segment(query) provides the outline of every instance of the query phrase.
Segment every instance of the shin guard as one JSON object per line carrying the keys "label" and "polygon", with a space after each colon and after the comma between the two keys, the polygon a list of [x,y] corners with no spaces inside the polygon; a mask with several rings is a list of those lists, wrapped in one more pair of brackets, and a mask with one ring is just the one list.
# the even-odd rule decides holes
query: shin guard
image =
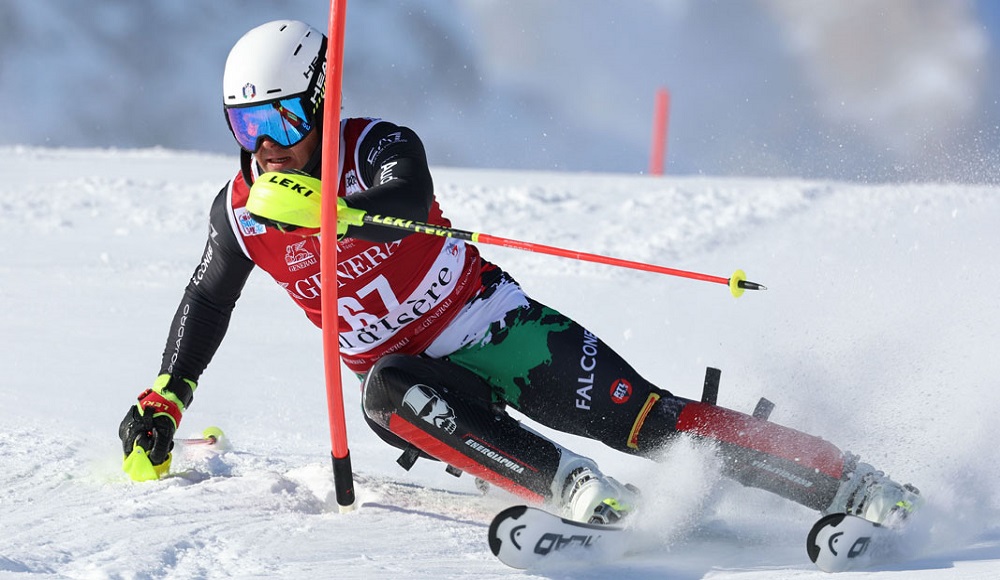
{"label": "shin guard", "polygon": [[745,485],[764,489],[817,510],[826,509],[837,492],[844,470],[845,454],[834,445],[820,438],[731,410],[700,402],[689,402],[680,410],[675,430],[715,442],[723,459],[727,475]]}

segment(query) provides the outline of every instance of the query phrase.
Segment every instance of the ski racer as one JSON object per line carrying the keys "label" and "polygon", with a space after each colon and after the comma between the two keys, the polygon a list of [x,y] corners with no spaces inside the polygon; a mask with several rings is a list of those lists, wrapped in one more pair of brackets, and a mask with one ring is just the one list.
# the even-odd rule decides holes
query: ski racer
{"label": "ski racer", "polygon": [[715,444],[727,475],[747,486],[759,487],[824,513],[853,513],[878,523],[912,509],[920,497],[914,488],[895,483],[878,470],[820,438],[704,402],[678,397],[646,380],[601,339],[563,313],[532,298],[505,270],[481,257],[475,245],[451,238],[407,233],[358,220],[363,212],[449,226],[436,197],[424,148],[414,130],[381,119],[345,118],[340,125],[339,175],[320,175],[327,40],[322,33],[302,22],[281,19],[249,30],[230,50],[223,77],[223,107],[230,130],[240,147],[241,168],[213,200],[205,252],[186,287],[171,325],[157,378],[129,408],[119,428],[127,472],[162,474],[169,469],[175,431],[195,395],[200,378],[226,334],[230,316],[251,271],[257,266],[269,273],[314,324],[321,325],[319,216],[320,178],[338,183],[338,307],[342,363],[361,378],[363,411],[368,424],[385,441],[404,450],[401,463],[408,467],[419,456],[439,460],[582,522],[615,522],[637,507],[638,491],[602,473],[595,462],[526,427],[506,413],[507,406],[555,430],[598,440],[616,450],[653,459],[683,433]]}

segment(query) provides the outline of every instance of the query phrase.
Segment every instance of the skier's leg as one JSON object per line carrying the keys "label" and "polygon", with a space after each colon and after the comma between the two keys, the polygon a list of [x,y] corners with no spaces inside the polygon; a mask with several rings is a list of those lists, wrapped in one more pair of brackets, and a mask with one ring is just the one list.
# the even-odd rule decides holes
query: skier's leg
{"label": "skier's leg", "polygon": [[824,513],[850,513],[881,523],[898,514],[904,516],[922,502],[914,486],[898,484],[870,465],[859,462],[857,457],[818,437],[745,414],[706,403],[673,398],[656,405],[649,414],[640,440],[654,447],[665,445],[681,433],[712,442],[723,461],[725,474],[745,485],[763,489]]}
{"label": "skier's leg", "polygon": [[856,464],[856,459],[821,438],[731,410],[674,396],[644,379],[627,362],[593,334],[555,310],[529,299],[528,306],[511,311],[503,322],[495,324],[484,340],[465,347],[445,357],[486,378],[495,387],[494,394],[538,422],[562,431],[595,439],[623,452],[652,457],[682,433],[715,443],[724,464],[726,475],[748,486],[758,487],[820,511],[859,511],[859,505],[874,505],[854,496],[872,486],[859,483],[864,473],[880,474],[866,464]]}
{"label": "skier's leg", "polygon": [[444,361],[400,355],[390,355],[380,360],[367,375],[363,387],[363,409],[374,427],[388,431],[379,435],[391,443],[402,440],[424,453],[536,503],[551,502],[568,517],[587,521],[595,506],[608,497],[624,501],[632,497],[632,492],[612,479],[603,476],[593,461],[571,452],[523,426],[489,401],[489,386],[471,372]]}
{"label": "skier's leg", "polygon": [[526,298],[526,305],[509,311],[503,320],[492,324],[489,332],[480,339],[444,356],[443,359],[468,369],[491,385],[494,399],[510,405],[532,419],[557,430],[598,440],[625,453],[640,453],[638,437],[643,420],[657,400],[671,396],[647,381],[597,337],[566,316],[536,301]]}

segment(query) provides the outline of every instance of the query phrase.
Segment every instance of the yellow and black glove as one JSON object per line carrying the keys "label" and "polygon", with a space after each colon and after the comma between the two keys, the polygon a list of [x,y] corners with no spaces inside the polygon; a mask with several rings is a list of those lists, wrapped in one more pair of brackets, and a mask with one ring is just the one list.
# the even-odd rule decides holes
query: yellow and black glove
{"label": "yellow and black glove", "polygon": [[124,454],[123,469],[135,482],[157,479],[169,470],[174,443],[173,438],[183,413],[190,404],[197,386],[195,381],[163,374],[158,376],[152,387],[139,395],[137,404],[130,407],[119,427],[119,436],[122,441]]}

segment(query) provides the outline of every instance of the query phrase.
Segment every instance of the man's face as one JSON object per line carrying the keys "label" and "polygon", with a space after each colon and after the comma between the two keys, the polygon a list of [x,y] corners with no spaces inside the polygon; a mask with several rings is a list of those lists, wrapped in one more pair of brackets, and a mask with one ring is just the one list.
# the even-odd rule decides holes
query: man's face
{"label": "man's face", "polygon": [[262,141],[259,149],[253,156],[264,172],[283,170],[303,170],[320,142],[320,132],[314,129],[300,142],[290,147],[282,147],[272,140],[267,138]]}

